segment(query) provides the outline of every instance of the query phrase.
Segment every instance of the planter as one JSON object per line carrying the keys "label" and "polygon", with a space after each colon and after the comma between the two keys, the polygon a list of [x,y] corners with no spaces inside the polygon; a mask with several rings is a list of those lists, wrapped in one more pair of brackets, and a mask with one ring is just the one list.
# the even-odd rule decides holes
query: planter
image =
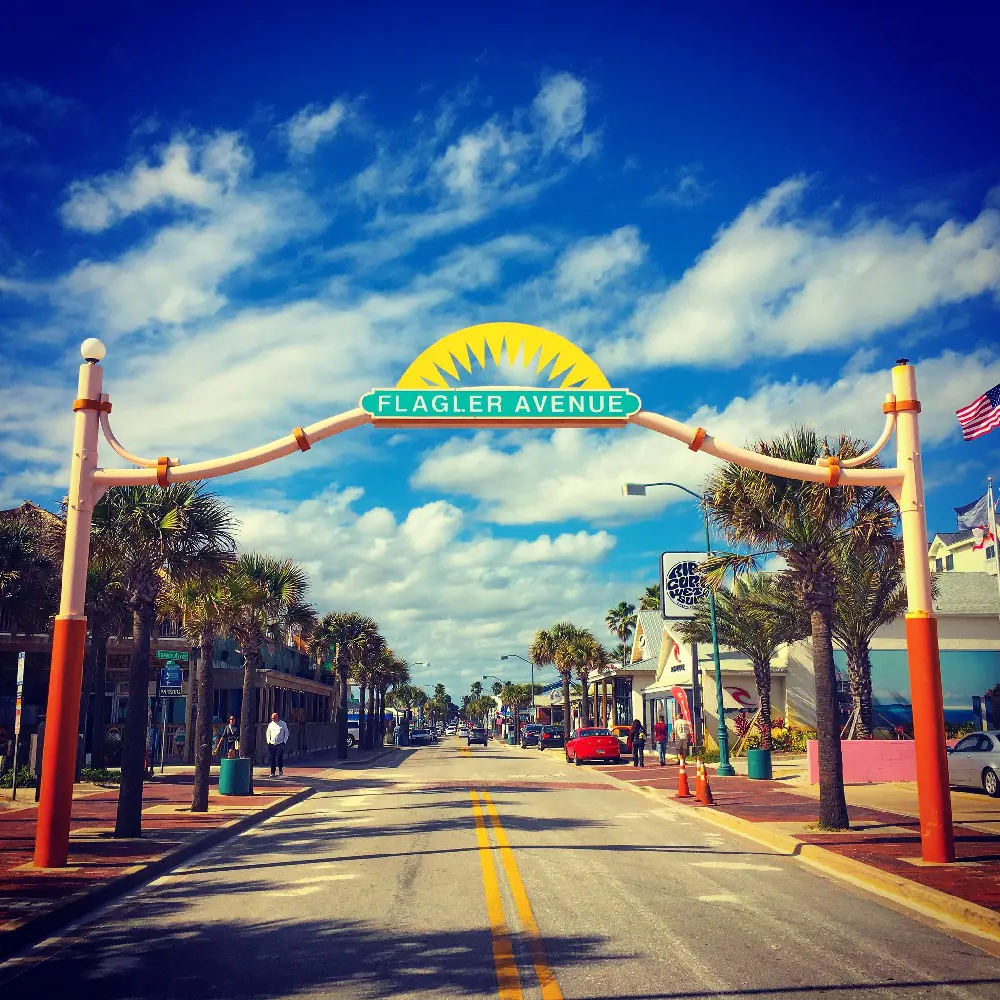
{"label": "planter", "polygon": [[767,780],[772,779],[772,772],[771,751],[767,749],[749,749],[747,753],[748,769],[748,777],[752,779]]}
{"label": "planter", "polygon": [[251,762],[250,758],[223,758],[220,762],[218,789],[219,795],[233,795],[244,796],[250,794]]}

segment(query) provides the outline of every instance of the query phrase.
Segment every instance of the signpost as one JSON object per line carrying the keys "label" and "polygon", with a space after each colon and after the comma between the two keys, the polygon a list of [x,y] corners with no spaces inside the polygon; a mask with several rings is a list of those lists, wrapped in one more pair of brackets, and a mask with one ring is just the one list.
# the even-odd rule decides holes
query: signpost
{"label": "signpost", "polygon": [[15,719],[12,770],[12,800],[16,801],[17,781],[17,764],[22,712],[22,700],[26,653],[22,651],[18,653],[16,685]]}
{"label": "signpost", "polygon": [[161,759],[160,764],[162,774],[165,770],[166,729],[167,725],[167,698],[183,697],[183,663],[189,661],[188,651],[166,650],[156,650],[156,659],[162,664],[158,672],[157,692],[161,708]]}

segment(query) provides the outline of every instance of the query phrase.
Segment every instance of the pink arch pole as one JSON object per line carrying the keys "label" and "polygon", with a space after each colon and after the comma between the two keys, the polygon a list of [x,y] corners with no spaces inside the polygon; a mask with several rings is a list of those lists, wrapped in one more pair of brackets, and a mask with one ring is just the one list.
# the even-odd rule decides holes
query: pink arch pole
{"label": "pink arch pole", "polygon": [[[49,738],[45,741],[34,863],[38,867],[63,867],[67,864],[82,668],[86,635],[85,594],[92,507],[109,486],[155,484],[211,479],[246,470],[309,448],[316,442],[374,421],[361,407],[309,425],[255,449],[212,460],[187,465],[165,456],[154,460],[132,455],[116,440],[110,427],[111,402],[102,389],[103,345],[89,340],[100,348],[80,367],[75,423],[60,609],[54,627],[47,714]],[[896,431],[897,466],[889,469],[856,469],[868,456],[841,463],[834,460],[813,466],[773,459],[715,439],[704,430],[643,410],[629,417],[630,422],[665,435],[712,456],[772,474],[830,485],[864,484],[884,486],[900,504],[908,598],[907,637],[917,759],[922,851],[924,861],[942,863],[954,860],[936,621],[932,609],[925,512],[914,369],[903,361],[892,370],[892,392],[885,401],[886,427],[870,455],[878,454]],[[102,469],[97,465],[100,429],[115,452],[139,469]],[[409,424],[426,427],[441,426],[429,420]]]}

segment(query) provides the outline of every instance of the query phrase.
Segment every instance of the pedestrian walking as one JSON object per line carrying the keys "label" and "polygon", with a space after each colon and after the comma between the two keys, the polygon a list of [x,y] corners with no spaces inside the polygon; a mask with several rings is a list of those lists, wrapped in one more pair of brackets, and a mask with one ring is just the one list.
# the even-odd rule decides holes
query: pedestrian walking
{"label": "pedestrian walking", "polygon": [[238,730],[235,716],[231,715],[218,740],[215,749],[215,754],[220,754],[222,758],[234,758],[239,747]]}
{"label": "pedestrian walking", "polygon": [[676,751],[679,761],[686,760],[689,750],[689,746],[691,731],[691,725],[683,716],[679,715],[673,720],[673,733]]}
{"label": "pedestrian walking", "polygon": [[629,739],[632,751],[634,767],[644,767],[644,746],[646,734],[645,728],[640,720],[636,718],[631,725]]}
{"label": "pedestrian walking", "polygon": [[661,714],[655,724],[653,733],[655,746],[658,752],[660,767],[665,766],[668,737],[668,728],[665,722],[664,716]]}
{"label": "pedestrian walking", "polygon": [[267,727],[265,736],[268,749],[270,766],[270,775],[275,776],[276,767],[279,775],[283,775],[283,755],[289,736],[287,725],[280,718],[277,712],[271,714],[271,720]]}

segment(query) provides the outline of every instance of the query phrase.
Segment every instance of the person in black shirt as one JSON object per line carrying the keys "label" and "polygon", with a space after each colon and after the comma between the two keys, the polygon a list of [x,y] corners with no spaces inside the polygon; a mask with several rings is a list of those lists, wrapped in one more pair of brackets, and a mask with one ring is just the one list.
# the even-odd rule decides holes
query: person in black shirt
{"label": "person in black shirt", "polygon": [[221,752],[221,757],[226,758],[235,757],[238,746],[238,728],[236,724],[235,716],[230,716],[228,723],[223,730],[216,745],[215,750],[217,754]]}

